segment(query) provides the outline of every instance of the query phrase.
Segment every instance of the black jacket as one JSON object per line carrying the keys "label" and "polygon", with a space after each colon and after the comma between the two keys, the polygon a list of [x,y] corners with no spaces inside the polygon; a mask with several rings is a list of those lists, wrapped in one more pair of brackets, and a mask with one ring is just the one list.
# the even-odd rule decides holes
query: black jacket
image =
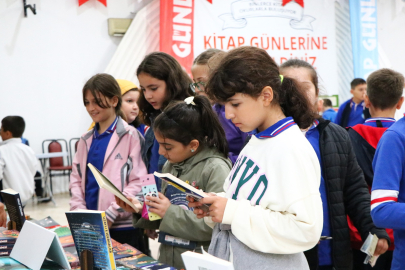
{"label": "black jacket", "polygon": [[[363,241],[367,238],[369,232],[376,234],[379,238],[383,238],[390,242],[389,238],[385,230],[376,228],[370,215],[370,195],[362,171],[359,166],[350,140],[346,130],[335,124],[321,118],[317,127],[319,131],[320,137],[319,141],[320,147],[320,151],[323,167],[323,175],[327,192],[328,206],[332,236],[332,258],[334,268],[338,270],[352,270],[352,253],[351,249],[349,229],[346,215],[350,215],[349,216],[360,233]],[[309,252],[310,256],[315,256],[316,252]],[[307,253],[308,261],[313,261],[315,258],[309,258]]]}

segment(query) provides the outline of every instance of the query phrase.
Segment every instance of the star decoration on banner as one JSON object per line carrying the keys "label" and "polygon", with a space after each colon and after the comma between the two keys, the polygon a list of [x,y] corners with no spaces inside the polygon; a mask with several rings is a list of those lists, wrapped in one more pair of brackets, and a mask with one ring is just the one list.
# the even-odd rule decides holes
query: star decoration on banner
{"label": "star decoration on banner", "polygon": [[[304,0],[295,0],[293,1],[295,2],[304,8]],[[283,0],[282,5],[283,6],[284,6],[290,2],[291,2],[294,0]]]}
{"label": "star decoration on banner", "polygon": [[[90,0],[78,0],[79,4],[79,6],[80,6],[89,1]],[[97,0],[105,6],[107,6],[107,0]]]}

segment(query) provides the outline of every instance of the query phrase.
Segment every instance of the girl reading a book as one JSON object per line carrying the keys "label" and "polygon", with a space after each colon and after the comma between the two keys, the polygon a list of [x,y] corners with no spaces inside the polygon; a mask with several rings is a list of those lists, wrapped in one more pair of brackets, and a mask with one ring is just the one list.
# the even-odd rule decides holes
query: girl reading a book
{"label": "girl reading a book", "polygon": [[[205,217],[206,224],[215,225],[209,252],[215,256],[233,262],[235,269],[309,269],[303,252],[315,246],[320,239],[322,228],[322,205],[319,191],[320,179],[320,166],[317,156],[310,144],[302,134],[300,128],[309,126],[313,118],[311,108],[305,94],[297,86],[293,80],[280,76],[278,67],[266,51],[255,47],[240,47],[229,52],[210,76],[207,87],[207,92],[210,97],[224,103],[226,116],[244,132],[251,132],[251,139],[241,152],[231,172],[225,181],[224,192],[204,198],[199,202],[189,203],[199,218]],[[198,209],[202,204],[211,204],[208,212]]]}
{"label": "girl reading a book", "polygon": [[[145,134],[145,146],[143,150],[143,158],[145,159],[148,173],[152,173],[156,171],[161,172],[163,166],[166,161],[165,157],[159,153],[159,145],[155,138],[152,125],[155,119],[167,105],[171,100],[182,100],[194,94],[190,88],[191,80],[187,74],[182,68],[175,58],[163,52],[155,52],[146,56],[137,69],[137,75],[140,85],[141,90],[138,102],[140,113],[139,118],[141,122],[151,127]],[[158,191],[160,189],[160,179],[156,179]]]}
{"label": "girl reading a book", "polygon": [[[206,192],[222,192],[224,181],[232,166],[230,161],[227,157],[228,147],[224,131],[207,98],[203,96],[188,97],[185,101],[173,101],[166,108],[156,119],[153,126],[156,138],[159,145],[159,153],[168,160],[164,166],[162,172],[171,174],[198,189],[202,189]],[[135,215],[134,222],[135,227],[159,230],[160,253],[159,261],[173,266],[179,269],[184,268],[180,254],[191,249],[201,253],[201,246],[208,248],[212,233],[212,228],[206,225],[204,221],[198,219],[188,207],[185,194],[162,180],[162,190],[158,197],[147,197],[146,204],[150,206],[150,211],[161,216],[161,220],[152,222]],[[121,201],[117,200],[126,211],[133,210]],[[138,203],[133,197],[132,202]]]}
{"label": "girl reading a book", "polygon": [[80,138],[72,166],[72,172],[70,178],[70,188],[72,195],[70,202],[70,210],[83,209],[106,211],[111,237],[120,243],[127,243],[135,247],[139,247],[132,225],[131,215],[122,211],[115,201],[113,194],[99,187],[93,174],[87,166],[89,162],[100,171],[121,191],[128,197],[136,196],[141,190],[139,177],[147,173],[141,154],[142,135],[133,127],[128,125],[123,119],[125,119],[121,110],[122,101],[120,88],[117,82],[110,74],[97,74],[88,80],[82,90],[84,104],[88,113],[95,123],[94,127],[84,134]]}

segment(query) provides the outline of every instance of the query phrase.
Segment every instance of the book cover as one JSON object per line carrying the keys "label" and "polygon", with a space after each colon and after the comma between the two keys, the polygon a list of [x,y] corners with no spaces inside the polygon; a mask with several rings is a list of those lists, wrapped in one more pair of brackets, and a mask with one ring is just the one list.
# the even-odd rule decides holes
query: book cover
{"label": "book cover", "polygon": [[19,235],[19,231],[13,230],[9,230],[5,228],[1,227],[3,228],[0,228],[0,244],[14,244],[16,241]]}
{"label": "book cover", "polygon": [[74,241],[70,230],[68,226],[58,226],[51,229],[50,230],[56,233],[63,248],[71,246],[74,246]]}
{"label": "book cover", "polygon": [[93,253],[94,259],[94,264],[95,268],[114,270],[116,269],[112,246],[107,223],[107,219],[104,211],[99,211],[84,210],[80,211],[76,211],[66,212],[66,215],[76,248],[78,257],[80,257],[81,252],[87,249]]}
{"label": "book cover", "polygon": [[144,254],[140,254],[140,255],[133,256],[128,258],[125,258],[117,260],[117,265],[131,268],[135,268],[136,267],[141,268],[145,266],[153,265],[159,262],[156,261],[156,260]]}
{"label": "book cover", "polygon": [[1,191],[1,196],[6,206],[6,208],[10,218],[10,221],[12,221],[16,223],[16,231],[20,231],[26,219],[19,194],[19,193],[11,189],[6,189]]}
{"label": "book cover", "polygon": [[60,226],[60,224],[58,223],[49,216],[40,220],[34,220],[36,219],[29,220],[32,222],[42,227],[49,229],[54,228]]}
{"label": "book cover", "polygon": [[130,257],[142,254],[142,252],[141,252],[135,248],[127,244],[120,244],[113,248],[114,252],[114,256],[115,260],[117,260],[123,258]]}

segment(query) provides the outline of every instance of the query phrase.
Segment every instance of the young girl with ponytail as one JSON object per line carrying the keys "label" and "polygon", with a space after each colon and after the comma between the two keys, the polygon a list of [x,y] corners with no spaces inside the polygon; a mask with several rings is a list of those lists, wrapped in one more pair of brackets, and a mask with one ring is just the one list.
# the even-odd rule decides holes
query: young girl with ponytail
{"label": "young girl with ponytail", "polygon": [[280,76],[278,67],[265,50],[253,47],[240,47],[229,52],[210,76],[207,87],[207,92],[210,97],[225,104],[225,116],[244,132],[251,132],[251,139],[241,152],[231,172],[225,180],[224,188],[225,192],[212,195],[197,202],[190,199],[189,207],[199,207],[203,204],[211,204],[208,212],[195,208],[193,212],[211,226],[215,225],[209,251],[213,255],[232,262],[236,270],[243,269],[309,269],[303,251],[310,249],[319,241],[322,228],[322,205],[319,191],[320,179],[320,166],[316,154],[310,144],[302,134],[300,128],[309,126],[314,118],[306,96],[296,85],[294,80]]}
{"label": "young girl with ponytail", "polygon": [[128,197],[135,197],[141,190],[139,177],[147,174],[146,168],[141,155],[141,144],[143,144],[143,137],[134,127],[130,126],[123,120],[121,92],[118,83],[110,74],[97,74],[88,80],[82,90],[84,106],[95,124],[93,128],[81,136],[72,166],[72,173],[70,177],[70,188],[72,195],[70,202],[70,210],[84,209],[105,211],[110,231],[111,237],[119,242],[139,247],[137,236],[132,225],[132,217],[130,213],[123,212],[115,201],[113,194],[99,187],[92,173],[87,166],[89,162],[109,178],[114,185]]}
{"label": "young girl with ponytail", "polygon": [[[170,103],[154,122],[153,127],[156,139],[159,144],[159,154],[164,156],[167,160],[162,170],[163,173],[169,173],[197,188],[208,192],[222,192],[224,181],[232,166],[228,157],[228,147],[224,131],[208,99],[204,96],[188,97],[185,101],[175,101]],[[191,249],[201,253],[201,246],[208,250],[212,234],[212,228],[206,225],[203,220],[199,220],[188,207],[185,193],[181,192],[162,181],[162,189],[158,197],[148,197],[146,204],[150,206],[150,210],[163,218],[159,221],[151,222],[139,217],[135,217],[134,226],[141,228],[159,230],[159,240],[161,242],[158,260],[179,269],[185,268],[180,254]],[[132,208],[128,207],[122,201],[118,200],[120,206],[127,211],[132,211]],[[153,238],[157,237],[156,232],[148,234]],[[136,199],[130,199],[136,203]],[[175,239],[175,243],[169,239]]]}

